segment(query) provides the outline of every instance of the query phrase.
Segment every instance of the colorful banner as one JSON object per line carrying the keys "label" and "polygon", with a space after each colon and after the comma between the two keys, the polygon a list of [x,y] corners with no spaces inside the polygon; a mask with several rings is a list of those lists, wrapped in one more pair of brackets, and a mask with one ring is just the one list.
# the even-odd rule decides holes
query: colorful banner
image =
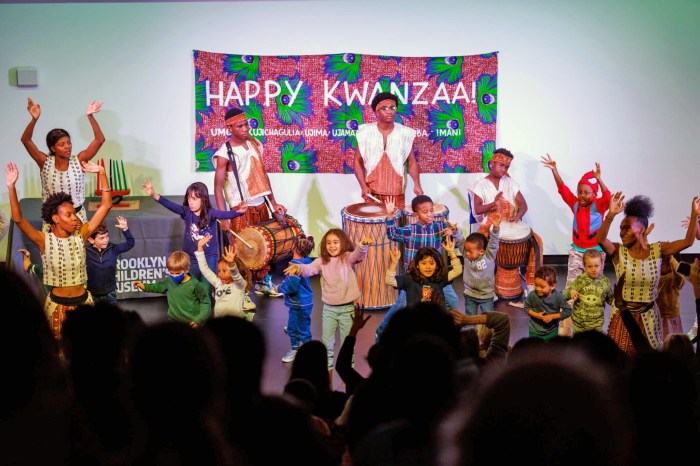
{"label": "colorful banner", "polygon": [[353,160],[347,149],[358,147],[354,135],[360,124],[376,121],[370,103],[376,93],[388,91],[400,97],[395,121],[417,130],[414,151],[422,173],[486,172],[495,143],[497,104],[497,53],[467,56],[433,57],[396,57],[365,55],[349,53],[328,55],[274,56],[239,55],[194,51],[195,87],[195,163],[197,171],[213,171],[212,156],[228,138],[223,119],[227,109],[234,106],[243,109],[248,116],[252,135],[264,143],[264,160],[269,173],[353,173]]}

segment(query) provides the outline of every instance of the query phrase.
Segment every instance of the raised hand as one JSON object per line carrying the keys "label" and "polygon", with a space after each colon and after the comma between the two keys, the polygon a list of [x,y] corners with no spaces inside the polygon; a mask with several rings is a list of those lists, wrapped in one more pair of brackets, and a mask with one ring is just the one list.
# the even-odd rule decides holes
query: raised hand
{"label": "raised hand", "polygon": [[142,187],[146,193],[150,196],[154,196],[154,191],[152,183],[150,178],[145,178],[142,184]]}
{"label": "raised hand", "polygon": [[625,205],[624,200],[625,196],[621,192],[617,192],[612,196],[610,204],[609,211],[612,215],[616,215],[624,210]]}
{"label": "raised hand", "polygon": [[287,275],[297,275],[297,276],[301,274],[301,268],[296,264],[289,264],[289,265],[283,272]]}
{"label": "raised hand", "polygon": [[549,154],[546,154],[546,156],[541,157],[541,163],[546,167],[553,171],[557,169],[556,162],[551,158]]}
{"label": "raised hand", "polygon": [[103,101],[98,102],[94,100],[87,106],[86,112],[87,116],[89,116],[100,111]]}
{"label": "raised hand", "polygon": [[453,234],[457,232],[458,228],[456,224],[454,223],[452,223],[447,220],[445,220],[445,222],[451,232],[450,234]]}
{"label": "raised hand", "polygon": [[500,228],[501,220],[502,222],[502,217],[500,213],[496,212],[490,217],[492,222],[493,228],[496,230]]}
{"label": "raised hand", "polygon": [[374,239],[370,237],[365,237],[359,242],[363,245],[369,245],[374,244]]}
{"label": "raised hand", "polygon": [[128,229],[128,225],[127,220],[125,217],[121,216],[117,216],[116,219],[116,227],[122,230],[126,230]]}
{"label": "raised hand", "polygon": [[691,215],[695,213],[695,217],[700,216],[700,198],[696,195],[693,199],[691,206]]}
{"label": "raised hand", "polygon": [[453,252],[455,247],[455,244],[451,236],[445,236],[443,243],[443,248],[449,253]]}
{"label": "raised hand", "polygon": [[686,229],[689,227],[690,223],[690,218],[689,216],[687,217],[681,221],[681,226]]}
{"label": "raised hand", "polygon": [[387,214],[388,217],[392,217],[394,215],[395,209],[395,202],[393,197],[389,197],[385,202],[385,207]]}
{"label": "raised hand", "polygon": [[212,235],[210,234],[205,234],[199,239],[197,243],[198,245],[198,251],[203,252],[204,247],[208,244],[212,237]]}
{"label": "raised hand", "polygon": [[227,264],[234,264],[235,262],[235,255],[234,248],[231,246],[226,246],[224,249],[224,254],[223,252],[222,257]]}
{"label": "raised hand", "polygon": [[88,173],[99,173],[104,170],[102,169],[104,168],[99,165],[92,162],[81,161],[81,168],[83,172]]}
{"label": "raised hand", "polygon": [[27,98],[27,109],[33,119],[38,119],[40,116],[41,112],[40,105],[34,103],[31,99],[32,98]]}
{"label": "raised hand", "polygon": [[6,180],[6,185],[13,188],[18,178],[19,174],[17,167],[14,163],[10,162],[6,166],[5,170]]}
{"label": "raised hand", "polygon": [[394,246],[390,249],[390,253],[391,261],[394,263],[398,263],[400,259],[401,255],[401,253],[398,247]]}
{"label": "raised hand", "polygon": [[596,180],[600,181],[601,173],[600,165],[597,161],[595,164],[595,168],[593,171],[594,176],[596,179]]}

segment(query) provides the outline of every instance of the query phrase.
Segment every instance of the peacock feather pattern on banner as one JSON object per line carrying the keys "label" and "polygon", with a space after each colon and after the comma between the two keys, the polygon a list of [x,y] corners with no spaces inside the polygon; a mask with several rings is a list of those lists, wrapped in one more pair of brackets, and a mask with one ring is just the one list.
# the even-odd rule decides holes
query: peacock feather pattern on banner
{"label": "peacock feather pattern on banner", "polygon": [[354,173],[354,169],[350,167],[346,161],[344,161],[342,165],[343,173],[346,174],[352,174]]}
{"label": "peacock feather pattern on banner", "polygon": [[252,98],[249,105],[241,105],[240,107],[247,116],[251,135],[263,144],[265,142],[263,112],[263,106],[255,99]]}
{"label": "peacock feather pattern on banner", "polygon": [[476,81],[477,97],[477,116],[480,121],[485,124],[491,124],[496,122],[497,109],[496,105],[497,99],[497,75],[483,74],[478,77]]}
{"label": "peacock feather pattern on banner", "polygon": [[224,61],[224,72],[230,75],[234,75],[236,84],[246,81],[256,81],[260,76],[259,62],[260,60],[259,56],[247,55],[227,55],[227,57]]}
{"label": "peacock feather pattern on banner", "polygon": [[437,83],[439,84],[443,83],[454,84],[462,79],[462,65],[463,57],[450,56],[448,57],[442,57],[428,58],[426,66],[426,74],[430,76],[431,78],[437,76]]}
{"label": "peacock feather pattern on banner", "polygon": [[429,138],[435,144],[440,142],[443,154],[449,149],[457,150],[463,147],[467,142],[465,134],[464,115],[463,117],[464,107],[459,103],[450,104],[445,102],[438,102],[438,108],[431,107],[428,111],[428,118],[430,122],[430,127]]}
{"label": "peacock feather pattern on banner", "polygon": [[494,52],[490,53],[482,54],[481,53],[480,58],[484,59],[488,59],[497,56],[497,52]]}
{"label": "peacock feather pattern on banner", "polygon": [[213,114],[213,109],[206,104],[206,95],[205,80],[200,80],[200,73],[198,69],[195,69],[195,112],[196,122],[198,126],[202,125],[204,116],[209,117]]}
{"label": "peacock feather pattern on banner", "polygon": [[378,56],[379,59],[387,61],[390,60],[395,60],[397,65],[400,64],[401,60],[401,57],[393,56],[383,56],[382,55]]}
{"label": "peacock feather pattern on banner", "polygon": [[482,155],[483,165],[483,171],[486,173],[490,173],[491,171],[490,161],[493,155],[495,148],[495,141],[491,140],[487,140],[479,147]]}
{"label": "peacock feather pattern on banner", "polygon": [[452,167],[447,164],[447,162],[443,162],[443,168],[445,173],[469,173],[464,165],[455,165]]}
{"label": "peacock feather pattern on banner", "polygon": [[297,63],[299,63],[300,56],[298,55],[284,55],[280,56],[275,57],[282,60],[290,59],[293,60]]}
{"label": "peacock feather pattern on banner", "polygon": [[349,148],[357,148],[357,142],[354,134],[362,123],[363,125],[363,110],[361,106],[358,102],[354,101],[349,105],[343,104],[339,107],[329,107],[327,111],[330,132],[329,138],[334,144],[340,142],[343,153]]}
{"label": "peacock feather pattern on banner", "polygon": [[215,166],[212,160],[213,156],[217,149],[210,147],[204,147],[204,137],[200,136],[196,141],[195,148],[195,167],[197,171],[211,171],[215,170]]}
{"label": "peacock feather pattern on banner", "polygon": [[349,53],[339,54],[328,55],[325,65],[325,72],[329,77],[336,76],[337,81],[344,81],[350,83],[356,83],[362,75],[361,72],[361,55]]}
{"label": "peacock feather pattern on banner", "polygon": [[[412,90],[412,86],[408,85],[407,103],[402,103],[400,97],[397,107],[395,121],[402,124],[406,124],[403,119],[410,120],[414,114],[413,106],[410,97]],[[399,90],[403,92],[403,86],[400,85],[401,79],[401,75],[397,72],[396,76],[392,79],[387,76],[383,76],[378,79],[378,83],[379,83],[383,92],[391,92],[391,83],[394,83]]]}
{"label": "peacock feather pattern on banner", "polygon": [[280,148],[282,167],[283,173],[316,173],[318,171],[315,165],[317,161],[317,151],[312,147],[306,149],[304,137],[301,137],[298,143],[291,141],[284,141]]}
{"label": "peacock feather pattern on banner", "polygon": [[283,76],[278,76],[278,82],[281,88],[280,94],[276,97],[278,121],[286,125],[291,125],[295,123],[301,128],[303,127],[302,117],[309,119],[313,114],[311,99],[312,88],[310,84],[302,83],[294,101],[292,102],[292,94],[289,89],[296,89],[300,79],[298,70],[293,77]]}

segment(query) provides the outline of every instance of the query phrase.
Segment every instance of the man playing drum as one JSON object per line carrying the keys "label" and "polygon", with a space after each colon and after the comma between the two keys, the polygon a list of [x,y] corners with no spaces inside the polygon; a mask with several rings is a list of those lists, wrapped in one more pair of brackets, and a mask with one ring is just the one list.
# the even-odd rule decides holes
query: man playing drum
{"label": "man playing drum", "polygon": [[[501,240],[507,239],[507,230],[519,231],[527,230],[528,236],[531,230],[521,221],[528,207],[518,185],[508,174],[508,170],[514,156],[508,149],[500,148],[495,150],[490,162],[491,170],[489,174],[475,185],[473,189],[473,207],[475,216],[484,216],[479,231],[488,237],[488,230],[492,222],[490,218],[492,214],[499,213],[503,220],[501,227]],[[541,265],[543,260],[542,243],[541,238],[534,231],[532,233],[536,243],[531,251],[527,260],[527,269],[525,277],[526,284],[530,290],[534,285],[534,275],[537,268]],[[499,275],[507,272],[502,268],[497,266],[496,275],[496,284],[498,289]],[[503,249],[504,244],[500,244]]]}
{"label": "man playing drum", "polygon": [[[230,108],[225,115],[225,126],[232,136],[213,156],[216,163],[215,182],[215,196],[218,209],[224,210],[227,202],[231,210],[238,210],[245,202],[249,206],[244,214],[231,221],[231,231],[236,232],[269,219],[271,212],[282,224],[287,209],[276,202],[264,164],[262,144],[250,135],[248,120],[244,112],[237,108]],[[284,296],[275,290],[275,285],[271,282],[270,265],[268,264],[254,272],[255,294],[276,297]],[[222,222],[222,229],[229,229],[228,222]],[[251,301],[246,309],[255,308]]]}
{"label": "man playing drum", "polygon": [[370,104],[377,117],[375,122],[361,125],[356,134],[359,149],[347,151],[350,155],[354,155],[354,172],[362,190],[362,196],[366,203],[377,199],[382,202],[392,199],[398,209],[403,209],[405,205],[405,165],[407,161],[409,175],[413,181],[415,195],[422,195],[423,191],[420,184],[418,164],[412,150],[416,131],[395,121],[398,98],[389,92],[377,93]]}

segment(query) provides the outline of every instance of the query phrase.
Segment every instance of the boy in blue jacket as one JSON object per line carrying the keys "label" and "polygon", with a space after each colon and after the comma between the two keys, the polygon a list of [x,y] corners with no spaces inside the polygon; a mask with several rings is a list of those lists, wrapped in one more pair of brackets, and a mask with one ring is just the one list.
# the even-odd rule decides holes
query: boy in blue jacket
{"label": "boy in blue jacket", "polygon": [[86,256],[87,288],[96,304],[102,300],[112,304],[117,305],[117,283],[116,276],[117,262],[119,254],[126,252],[133,248],[135,244],[135,240],[129,230],[126,218],[118,215],[116,227],[122,230],[126,241],[118,244],[110,243],[107,226],[102,222],[88,239],[89,244],[86,245]]}
{"label": "boy in blue jacket", "polygon": [[[294,361],[299,346],[311,340],[311,315],[313,304],[313,293],[309,278],[295,275],[287,275],[285,280],[274,290],[284,294],[285,305],[289,308],[288,324],[286,328],[291,344],[291,350],[282,358],[282,362],[287,363]],[[294,238],[292,264],[308,264],[313,261],[308,257],[315,245],[313,237],[302,233]]]}

